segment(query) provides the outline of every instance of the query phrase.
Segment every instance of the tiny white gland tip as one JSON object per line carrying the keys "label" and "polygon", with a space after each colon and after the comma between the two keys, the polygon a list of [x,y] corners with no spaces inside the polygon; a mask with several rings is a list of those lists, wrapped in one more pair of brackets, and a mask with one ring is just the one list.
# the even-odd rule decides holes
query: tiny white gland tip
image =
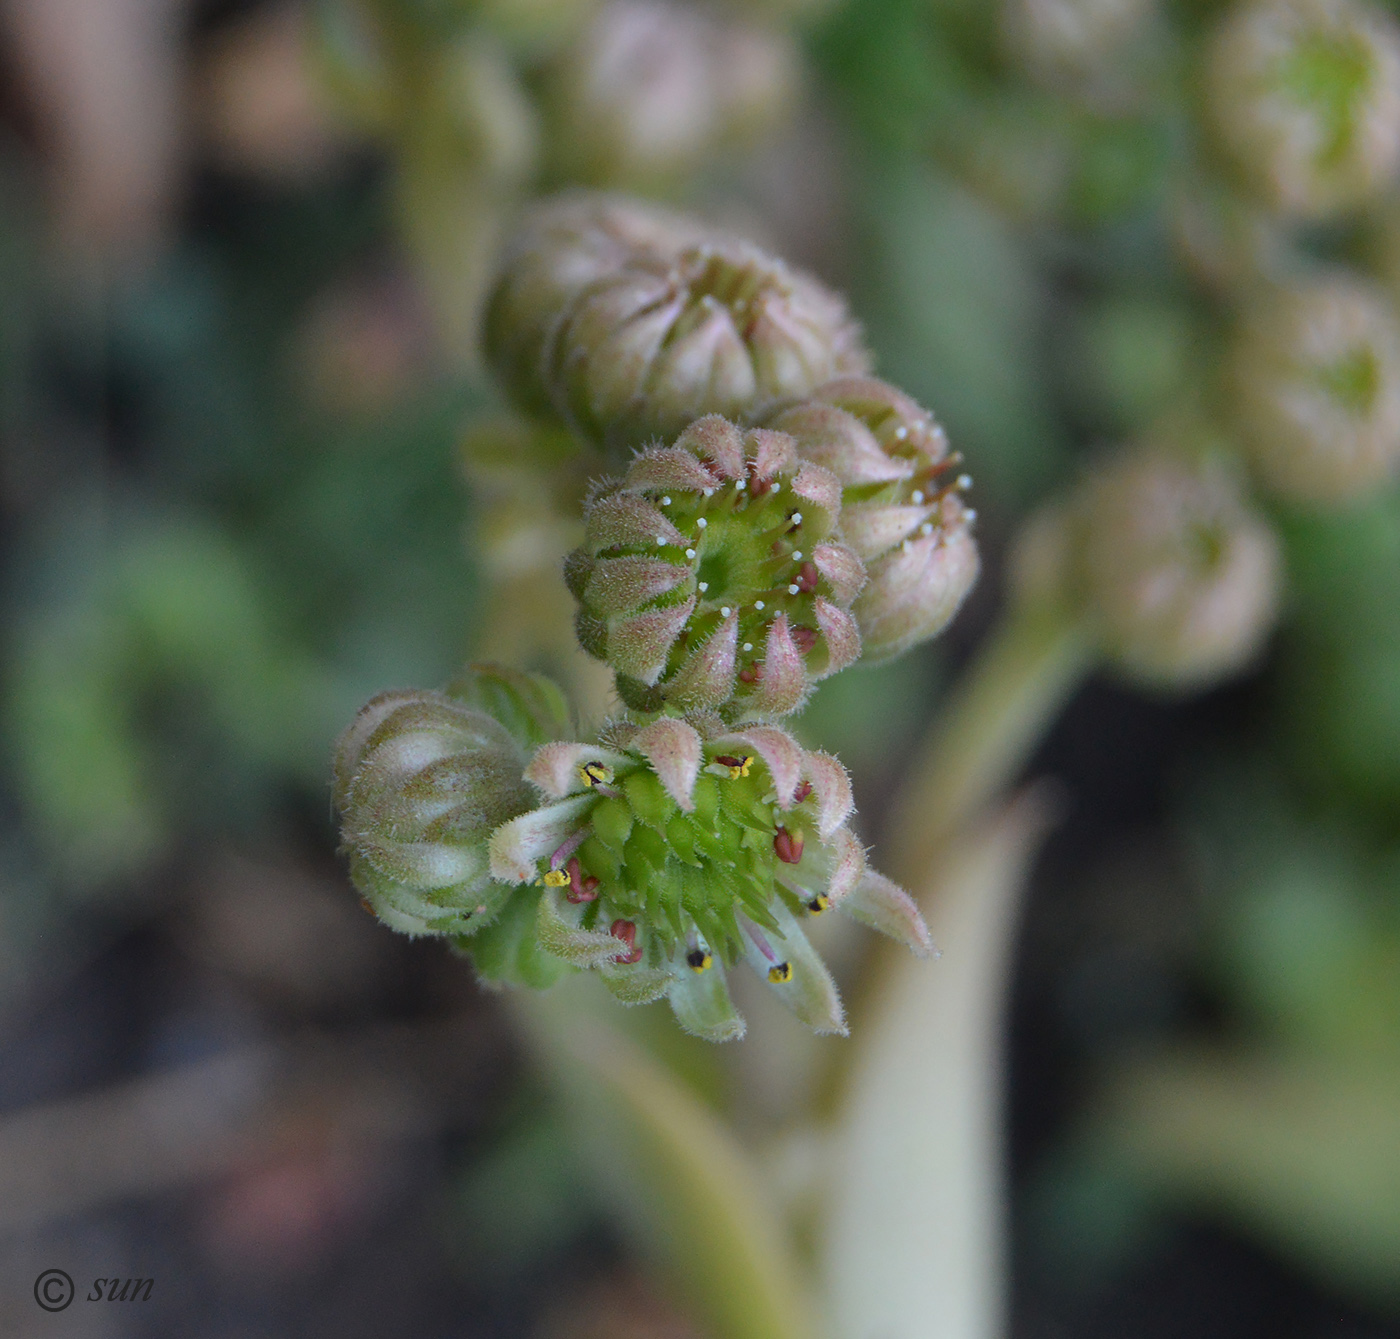
{"label": "tiny white gland tip", "polygon": [[698,585],[698,589],[702,594],[708,590],[708,582],[699,582]]}
{"label": "tiny white gland tip", "polygon": [[755,609],[762,611],[765,607],[765,602],[761,600],[755,600]]}
{"label": "tiny white gland tip", "polygon": [[672,505],[672,498],[669,496],[663,496],[661,502],[663,506],[668,506]]}
{"label": "tiny white gland tip", "polygon": [[899,440],[903,440],[907,438],[908,434],[908,429],[902,425],[901,427],[897,428],[894,435]]}
{"label": "tiny white gland tip", "polygon": [[702,530],[708,527],[707,518],[701,517],[697,521],[697,527]]}
{"label": "tiny white gland tip", "polygon": [[666,541],[663,536],[656,536],[656,544],[659,546],[664,546]]}
{"label": "tiny white gland tip", "polygon": [[687,548],[685,551],[685,555],[688,560],[693,560],[696,556],[696,550],[692,548]]}
{"label": "tiny white gland tip", "polygon": [[751,652],[753,649],[753,644],[750,642],[745,642],[742,649],[746,652]]}
{"label": "tiny white gland tip", "polygon": [[977,517],[977,513],[975,509],[967,508],[964,513],[966,520],[970,522],[975,521]]}
{"label": "tiny white gland tip", "polygon": [[735,482],[736,491],[743,491],[746,487],[746,480],[741,479]]}
{"label": "tiny white gland tip", "polygon": [[915,490],[911,496],[911,501],[915,504],[922,504],[925,499],[925,495],[922,490]]}
{"label": "tiny white gland tip", "polygon": [[791,556],[794,561],[801,561],[803,557],[803,553],[799,550],[795,550]]}
{"label": "tiny white gland tip", "polygon": [[712,488],[707,488],[702,491],[702,495],[706,498],[712,497],[715,490]]}
{"label": "tiny white gland tip", "polygon": [[722,606],[720,611],[722,617],[727,618],[731,612],[730,606]]}
{"label": "tiny white gland tip", "polygon": [[795,595],[799,593],[799,586],[795,583],[788,585],[787,591],[791,595]]}
{"label": "tiny white gland tip", "polygon": [[956,481],[956,486],[960,489],[965,490],[971,487],[973,482],[971,476],[966,474],[961,474]]}
{"label": "tiny white gland tip", "polygon": [[771,490],[775,495],[781,491],[781,482],[774,482]]}
{"label": "tiny white gland tip", "polygon": [[924,536],[930,535],[933,531],[933,525],[927,522],[920,526],[920,534]]}
{"label": "tiny white gland tip", "polygon": [[794,525],[801,525],[803,518],[801,512],[794,512],[790,519]]}
{"label": "tiny white gland tip", "polygon": [[901,545],[903,552],[908,553],[912,551],[912,541],[906,538]]}

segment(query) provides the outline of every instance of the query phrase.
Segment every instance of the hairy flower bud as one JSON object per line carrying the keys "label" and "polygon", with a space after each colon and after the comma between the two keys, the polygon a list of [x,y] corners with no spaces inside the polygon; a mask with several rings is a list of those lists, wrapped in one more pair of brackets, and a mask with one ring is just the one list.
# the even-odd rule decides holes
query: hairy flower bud
{"label": "hairy flower bud", "polygon": [[487,355],[512,395],[529,412],[557,417],[588,440],[616,447],[637,446],[656,436],[672,437],[691,421],[710,412],[744,420],[767,401],[801,396],[834,375],[865,370],[869,360],[843,301],[814,280],[743,240],[667,211],[614,196],[580,193],[545,202],[526,220],[491,299],[487,322]]}
{"label": "hairy flower bud", "polygon": [[1279,593],[1280,561],[1277,543],[1266,523],[1249,509],[1232,479],[1218,464],[1192,461],[1156,448],[1120,454],[1088,479],[1062,516],[1065,543],[1051,543],[1045,527],[1033,527],[1040,559],[1062,565],[1067,598],[1085,613],[1102,649],[1128,677],[1153,685],[1181,688],[1202,685],[1242,668],[1256,655],[1274,623]]}
{"label": "hairy flower bud", "polygon": [[1266,203],[1283,214],[1317,219],[1351,208],[1380,192],[1400,167],[1400,27],[1379,9],[1358,0],[1251,0],[1230,10],[1213,39],[1207,66],[1208,99],[1217,134],[1236,167]]}
{"label": "hairy flower bud", "polygon": [[614,0],[599,10],[575,44],[563,51],[547,73],[544,97],[552,119],[550,142],[560,177],[603,185],[644,187],[664,185],[689,174],[719,151],[748,142],[775,125],[792,102],[797,82],[797,58],[790,39],[776,30],[721,20],[703,11],[650,0]]}
{"label": "hairy flower bud", "polygon": [[1236,338],[1230,366],[1240,431],[1252,462],[1266,485],[1281,496],[1312,503],[1339,503],[1381,484],[1400,467],[1400,322],[1380,295],[1351,280],[1331,278],[1270,293],[1248,313]]}
{"label": "hairy flower bud", "polygon": [[961,456],[949,456],[946,435],[930,414],[890,384],[868,377],[847,377],[823,384],[806,401],[782,410],[771,421],[772,426],[795,437],[801,457],[830,471],[842,485],[841,536],[864,564],[870,578],[851,606],[861,632],[863,657],[868,663],[890,659],[941,631],[952,618],[976,579],[980,562],[970,527],[976,513],[963,504],[961,495],[972,481],[964,474],[944,478],[961,463]]}
{"label": "hairy flower bud", "polygon": [[683,1028],[715,1041],[741,1037],[745,1025],[730,999],[725,970],[746,960],[797,1015],[819,1032],[845,1032],[844,1017],[836,986],[802,930],[805,920],[837,906],[926,954],[928,933],[906,893],[867,869],[863,849],[845,826],[853,808],[849,783],[840,764],[828,755],[805,751],[786,732],[769,725],[730,732],[722,725],[664,717],[648,725],[622,724],[605,733],[605,744],[551,743],[539,748],[525,773],[545,802],[499,827],[490,841],[491,873],[533,915],[536,940],[545,952],[576,967],[599,969],[610,989],[627,1004],[667,997]]}
{"label": "hairy flower bud", "polygon": [[744,431],[715,414],[693,422],[670,447],[653,447],[637,454],[622,481],[604,485],[587,504],[584,544],[566,563],[566,578],[580,606],[577,628],[584,648],[614,668],[621,697],[633,709],[719,710],[728,720],[764,718],[795,711],[805,700],[813,682],[850,664],[860,653],[860,635],[849,609],[865,579],[859,557],[833,538],[841,511],[841,486],[829,469],[799,458],[794,441],[786,433],[762,429]]}
{"label": "hairy flower bud", "polygon": [[517,739],[486,712],[439,692],[417,690],[384,693],[369,701],[339,741],[335,757],[334,799],[342,815],[342,840],[350,858],[351,877],[366,902],[387,925],[410,934],[471,934],[498,915],[510,891],[491,880],[487,844],[494,828],[530,807],[534,797],[520,777],[526,753]]}

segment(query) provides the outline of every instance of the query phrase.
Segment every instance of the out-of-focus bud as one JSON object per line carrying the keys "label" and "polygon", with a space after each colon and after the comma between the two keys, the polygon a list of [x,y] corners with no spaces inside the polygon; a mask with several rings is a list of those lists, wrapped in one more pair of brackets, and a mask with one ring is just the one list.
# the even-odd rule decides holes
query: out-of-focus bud
{"label": "out-of-focus bud", "polygon": [[1157,9],[1156,0],[1003,0],[1000,16],[1002,41],[1009,57],[1043,87],[1102,104],[1116,104],[1131,94],[1138,63],[1131,56],[1143,54]]}
{"label": "out-of-focus bud", "polygon": [[559,177],[607,186],[656,189],[687,176],[719,152],[744,147],[775,127],[792,105],[797,83],[797,55],[789,37],[775,30],[721,19],[700,10],[652,0],[615,0],[601,9],[574,45],[561,53],[549,72],[544,97],[551,123],[549,139]]}
{"label": "out-of-focus bud", "polygon": [[619,724],[608,730],[602,744],[555,742],[539,748],[525,773],[544,803],[501,826],[491,838],[491,872],[499,882],[518,886],[517,903],[534,908],[534,935],[544,952],[576,967],[598,969],[609,988],[627,1004],[667,997],[683,1028],[713,1041],[742,1037],[745,1025],[728,995],[727,970],[745,960],[796,1015],[819,1032],[845,1032],[844,1016],[836,986],[803,930],[807,921],[831,908],[843,909],[922,954],[930,951],[928,932],[908,894],[868,869],[863,848],[846,827],[853,808],[849,780],[836,758],[802,749],[785,731],[769,725],[729,732],[724,726],[664,717],[647,725]]}
{"label": "out-of-focus bud", "polygon": [[1352,279],[1330,278],[1270,292],[1247,313],[1236,338],[1230,368],[1240,431],[1256,470],[1270,490],[1296,501],[1323,505],[1341,503],[1381,484],[1400,468],[1400,323],[1384,297]]}
{"label": "out-of-focus bud", "polygon": [[1400,165],[1400,30],[1392,18],[1362,0],[1248,0],[1228,12],[1212,42],[1207,64],[1207,95],[1217,136],[1239,172],[1271,207],[1287,215],[1316,219],[1350,209],[1383,190]]}
{"label": "out-of-focus bud", "polygon": [[1175,688],[1202,686],[1242,669],[1255,656],[1274,623],[1279,593],[1280,561],[1277,543],[1267,524],[1247,506],[1231,475],[1211,460],[1194,461],[1155,447],[1121,454],[1088,478],[1067,508],[1050,512],[1027,532],[1031,539],[1015,563],[1023,592],[1051,593],[1057,580],[1063,583],[1059,596],[1086,619],[1103,652],[1127,677],[1150,685]]}
{"label": "out-of-focus bud", "polygon": [[843,301],[820,284],[749,243],[676,214],[619,197],[586,193],[566,195],[540,206],[526,221],[489,303],[486,332],[488,357],[515,399],[526,411],[559,418],[586,439],[614,447],[637,446],[656,436],[673,437],[690,421],[712,412],[743,421],[769,401],[803,396],[832,376],[866,370],[869,358]]}
{"label": "out-of-focus bud", "polygon": [[521,779],[527,753],[509,731],[485,712],[442,693],[418,690],[384,693],[369,701],[339,741],[335,757],[334,800],[342,816],[342,840],[349,854],[352,879],[368,905],[389,927],[411,934],[472,934],[496,918],[512,890],[491,879],[487,844],[493,829],[530,807],[535,797]]}
{"label": "out-of-focus bud", "polygon": [[779,412],[771,425],[795,437],[801,457],[833,473],[842,486],[841,536],[864,564],[870,578],[851,606],[862,636],[862,654],[867,662],[885,661],[934,636],[950,622],[977,577],[980,562],[971,529],[976,513],[962,503],[962,494],[971,483],[967,475],[954,472],[962,457],[949,455],[946,434],[929,413],[890,384],[868,377],[849,377],[826,382],[806,401]]}
{"label": "out-of-focus bud", "polygon": [[716,415],[692,423],[672,445],[639,452],[621,483],[604,486],[588,503],[584,544],[566,563],[566,578],[581,607],[576,627],[583,647],[615,669],[620,696],[633,709],[720,710],[728,719],[765,718],[794,711],[804,703],[813,682],[850,664],[860,654],[860,634],[849,610],[866,577],[858,556],[832,538],[841,512],[841,484],[827,468],[799,458],[794,441],[785,433],[763,429],[743,431]]}

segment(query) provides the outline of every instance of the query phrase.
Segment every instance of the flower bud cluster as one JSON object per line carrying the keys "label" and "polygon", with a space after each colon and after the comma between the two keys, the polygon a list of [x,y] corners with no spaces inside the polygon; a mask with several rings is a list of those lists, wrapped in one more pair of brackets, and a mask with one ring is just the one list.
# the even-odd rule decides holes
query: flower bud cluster
{"label": "flower bud cluster", "polygon": [[782,410],[770,420],[771,426],[792,435],[803,458],[830,471],[842,486],[841,536],[865,566],[869,578],[852,607],[862,637],[863,657],[868,664],[887,660],[936,635],[948,624],[977,578],[980,560],[970,528],[977,514],[961,500],[971,478],[957,470],[962,456],[949,454],[946,434],[928,412],[894,386],[871,377],[836,378],[816,389],[807,401]]}
{"label": "flower bud cluster", "polygon": [[763,719],[790,713],[803,704],[813,682],[851,664],[860,653],[860,636],[849,608],[866,579],[857,554],[834,539],[842,508],[840,483],[828,469],[800,458],[793,437],[775,430],[742,430],[717,415],[692,423],[670,447],[653,447],[637,454],[622,481],[602,486],[586,507],[585,543],[566,563],[566,578],[580,605],[577,628],[583,648],[612,666],[623,701],[638,711],[717,709],[730,719]]}
{"label": "flower bud cluster", "polygon": [[1218,464],[1151,447],[1122,453],[1087,478],[1066,506],[1045,512],[1029,529],[1013,564],[1013,581],[1023,600],[1058,602],[1083,619],[1099,648],[1129,679],[1151,686],[1183,689],[1204,685],[1243,668],[1256,656],[1275,621],[1282,570],[1278,545],[1267,523],[1249,508],[1232,477]]}
{"label": "flower bud cluster", "polygon": [[1273,291],[1256,302],[1246,316],[1232,350],[1231,371],[1238,424],[1243,443],[1264,485],[1280,496],[1317,505],[1343,502],[1385,482],[1400,468],[1400,323],[1382,295],[1347,278],[1326,278]]}
{"label": "flower bud cluster", "polygon": [[521,409],[560,420],[586,440],[613,447],[635,447],[657,436],[672,438],[693,420],[713,412],[744,421],[765,403],[803,396],[826,379],[867,369],[869,358],[843,301],[810,277],[745,241],[664,210],[609,195],[578,193],[547,202],[525,221],[490,300],[486,332],[488,358]]}
{"label": "flower bud cluster", "polygon": [[928,932],[908,894],[867,867],[864,850],[846,826],[853,807],[848,777],[834,757],[806,750],[772,724],[733,729],[712,713],[613,724],[598,744],[551,740],[536,747],[527,765],[523,743],[560,724],[557,690],[539,678],[476,667],[449,692],[384,693],[366,706],[339,743],[335,792],[354,881],[372,910],[394,929],[451,936],[487,979],[544,985],[571,968],[597,968],[613,993],[628,1004],[668,997],[682,1027],[715,1041],[739,1037],[745,1028],[726,986],[726,970],[747,961],[794,1012],[819,1032],[845,1031],[837,987],[804,934],[804,922],[835,907],[927,954]]}
{"label": "flower bud cluster", "polygon": [[721,20],[701,10],[648,0],[613,0],[599,10],[576,42],[564,50],[547,71],[544,98],[550,125],[549,142],[559,177],[611,186],[661,187],[689,174],[719,151],[744,145],[775,125],[792,104],[797,84],[797,54],[788,36],[772,28]]}
{"label": "flower bud cluster", "polygon": [[1249,0],[1229,10],[1213,39],[1206,72],[1210,110],[1219,139],[1232,164],[1270,209],[1299,218],[1323,218],[1352,208],[1384,190],[1400,166],[1400,26],[1378,8],[1361,0]]}

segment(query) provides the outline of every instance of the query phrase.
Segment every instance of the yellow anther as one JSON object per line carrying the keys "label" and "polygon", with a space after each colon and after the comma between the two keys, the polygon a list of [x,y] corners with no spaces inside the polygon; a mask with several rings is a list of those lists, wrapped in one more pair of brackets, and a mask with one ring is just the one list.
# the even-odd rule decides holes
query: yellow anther
{"label": "yellow anther", "polygon": [[753,758],[748,755],[719,755],[715,758],[715,762],[727,768],[731,780],[749,776]]}
{"label": "yellow anther", "polygon": [[595,760],[579,765],[578,774],[585,787],[592,787],[599,784],[610,784],[614,778],[612,770],[602,763]]}
{"label": "yellow anther", "polygon": [[771,983],[780,984],[788,982],[792,976],[792,965],[787,962],[781,962],[770,968],[768,972],[768,979]]}
{"label": "yellow anther", "polygon": [[710,953],[702,948],[695,948],[686,954],[686,961],[691,970],[698,974],[707,970],[711,967],[713,959]]}
{"label": "yellow anther", "polygon": [[819,893],[806,903],[807,908],[811,914],[818,915],[828,910],[831,904],[829,896],[824,893]]}
{"label": "yellow anther", "polygon": [[563,869],[548,871],[543,877],[542,883],[547,887],[563,887],[569,885],[570,881],[569,874]]}

